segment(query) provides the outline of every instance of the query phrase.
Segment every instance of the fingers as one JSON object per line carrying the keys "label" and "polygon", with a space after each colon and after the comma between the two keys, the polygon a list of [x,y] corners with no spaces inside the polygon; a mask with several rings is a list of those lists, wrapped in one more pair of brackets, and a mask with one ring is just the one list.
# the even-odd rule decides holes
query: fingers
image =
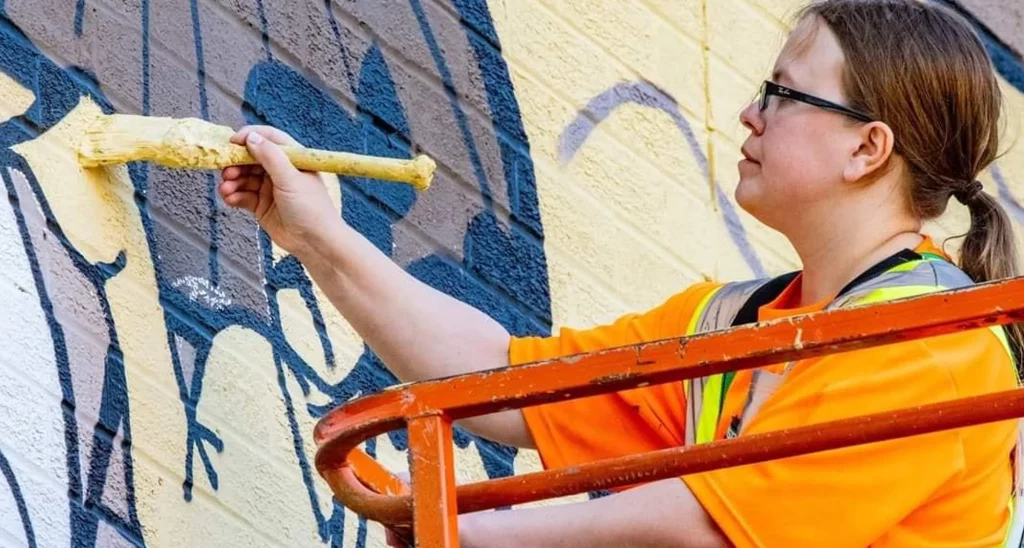
{"label": "fingers", "polygon": [[253,212],[257,219],[261,219],[265,215],[267,211],[274,202],[273,187],[271,184],[262,184],[258,186],[257,197],[257,209]]}
{"label": "fingers", "polygon": [[243,166],[231,166],[222,170],[222,179],[229,180],[250,176],[261,177],[265,172],[264,168],[260,165],[247,165]]}
{"label": "fingers", "polygon": [[245,209],[251,213],[256,214],[262,198],[269,199],[272,192],[270,183],[265,184],[263,176],[241,175],[233,178],[226,178],[218,185],[217,190],[225,204],[234,207]]}
{"label": "fingers", "polygon": [[224,196],[224,202],[230,206],[247,210],[251,213],[256,214],[259,203],[259,198],[256,192],[235,192]]}
{"label": "fingers", "polygon": [[405,541],[405,535],[401,535],[393,529],[388,527],[389,528],[385,528],[386,534],[386,539],[385,539],[387,546],[394,548],[409,548],[411,545]]}
{"label": "fingers", "polygon": [[225,180],[216,188],[223,199],[227,196],[236,192],[251,192],[255,193],[259,192],[263,183],[262,177],[246,177],[242,178]]}
{"label": "fingers", "polygon": [[243,171],[242,166],[229,166],[231,167],[224,168],[221,173],[222,178],[224,181],[238,179],[242,175]]}
{"label": "fingers", "polygon": [[270,141],[280,145],[285,145],[300,146],[298,142],[287,133],[279,129],[269,126],[250,125],[242,128],[231,137],[231,142],[240,145],[245,145],[250,133],[257,133]]}
{"label": "fingers", "polygon": [[253,157],[266,171],[274,181],[274,185],[279,185],[282,189],[287,190],[289,186],[293,186],[296,179],[300,174],[280,147],[274,142],[263,136],[263,132],[254,130],[246,134],[245,144]]}

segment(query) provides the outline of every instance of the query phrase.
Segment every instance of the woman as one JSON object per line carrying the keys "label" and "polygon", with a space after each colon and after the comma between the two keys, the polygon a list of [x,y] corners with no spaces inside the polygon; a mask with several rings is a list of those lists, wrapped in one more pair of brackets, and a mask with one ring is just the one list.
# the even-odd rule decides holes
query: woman
{"label": "woman", "polygon": [[[975,179],[996,158],[1001,100],[994,73],[982,44],[965,22],[942,7],[910,0],[824,0],[804,9],[757,101],[742,111],[741,120],[750,131],[739,167],[738,203],[760,221],[787,236],[801,260],[802,272],[768,281],[693,285],[653,310],[587,331],[563,330],[555,337],[515,339],[487,316],[414,280],[343,223],[316,175],[295,171],[274,143],[290,143],[289,137],[271,128],[243,128],[233,139],[248,146],[263,167],[225,169],[220,191],[226,203],[252,212],[274,241],[301,259],[328,297],[402,381],[439,377],[845,306],[962,286],[1015,274],[1015,252],[1007,216]],[[464,546],[997,546],[1005,541],[1010,525],[1016,424],[1002,422],[659,481],[576,505],[462,516],[460,531]],[[522,447],[537,447],[546,466],[559,466],[1005,390],[1017,386],[1014,352],[1020,348],[1020,332],[1016,327],[978,330],[807,360],[682,384],[673,383],[466,420],[461,425],[487,438]],[[968,206],[972,218],[957,267],[921,232],[922,222],[941,215],[952,197]]]}

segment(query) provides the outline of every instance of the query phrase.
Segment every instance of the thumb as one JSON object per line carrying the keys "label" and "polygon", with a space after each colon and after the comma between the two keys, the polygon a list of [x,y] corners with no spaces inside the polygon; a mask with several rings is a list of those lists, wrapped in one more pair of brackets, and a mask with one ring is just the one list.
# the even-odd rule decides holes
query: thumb
{"label": "thumb", "polygon": [[300,174],[294,166],[281,148],[276,144],[253,130],[246,138],[246,145],[250,153],[256,161],[260,163],[276,184],[285,183]]}

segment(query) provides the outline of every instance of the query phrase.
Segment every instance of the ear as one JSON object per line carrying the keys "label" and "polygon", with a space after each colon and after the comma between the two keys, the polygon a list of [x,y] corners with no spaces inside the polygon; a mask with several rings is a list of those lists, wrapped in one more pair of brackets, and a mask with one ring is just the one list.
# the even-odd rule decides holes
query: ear
{"label": "ear", "polygon": [[894,134],[890,127],[882,122],[875,121],[865,124],[858,129],[855,135],[851,155],[843,172],[844,180],[851,183],[863,180],[876,174],[887,164],[893,153],[894,147]]}

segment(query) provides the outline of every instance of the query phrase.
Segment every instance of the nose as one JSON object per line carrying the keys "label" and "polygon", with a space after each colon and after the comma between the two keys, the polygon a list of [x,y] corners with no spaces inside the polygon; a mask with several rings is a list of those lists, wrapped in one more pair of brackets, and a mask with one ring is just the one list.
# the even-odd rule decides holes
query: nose
{"label": "nose", "polygon": [[758,101],[752,101],[746,108],[742,110],[739,117],[742,125],[756,135],[761,135],[764,130],[764,119],[763,114],[758,105]]}

